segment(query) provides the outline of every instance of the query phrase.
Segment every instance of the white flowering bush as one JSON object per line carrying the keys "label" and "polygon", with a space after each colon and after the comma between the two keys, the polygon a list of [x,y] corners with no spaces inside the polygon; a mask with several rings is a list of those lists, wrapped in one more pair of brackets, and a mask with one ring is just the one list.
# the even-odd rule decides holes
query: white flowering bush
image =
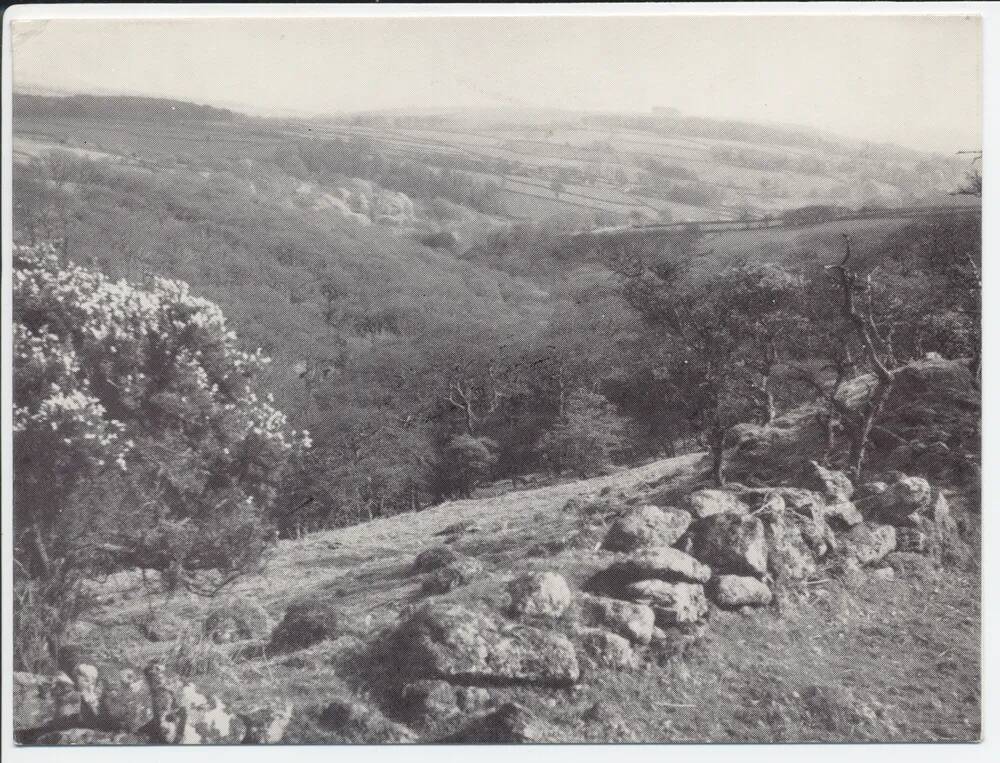
{"label": "white flowering bush", "polygon": [[236,575],[258,559],[269,532],[263,519],[274,500],[288,459],[309,444],[308,433],[292,433],[285,416],[257,394],[255,376],[270,361],[259,352],[243,352],[217,304],[191,294],[186,283],[160,279],[143,288],[61,261],[50,246],[15,247],[13,275],[15,508],[19,573],[40,580],[64,569],[139,567],[160,570],[171,584],[193,585],[198,572],[212,570],[216,581]]}

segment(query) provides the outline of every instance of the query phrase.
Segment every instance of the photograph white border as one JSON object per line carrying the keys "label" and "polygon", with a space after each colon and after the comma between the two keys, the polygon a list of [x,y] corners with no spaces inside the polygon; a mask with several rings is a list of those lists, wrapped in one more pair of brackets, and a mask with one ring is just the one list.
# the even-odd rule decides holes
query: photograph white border
{"label": "photograph white border", "polygon": [[[984,203],[983,310],[983,389],[991,390],[998,379],[997,336],[998,304],[988,297],[1000,295],[996,266],[990,255],[996,251],[999,196],[992,191],[996,176],[994,150],[999,150],[997,59],[1000,54],[1000,13],[993,3],[962,2],[952,3],[796,3],[756,3],[432,4],[380,5],[322,4],[217,4],[25,5],[9,7],[3,16],[2,101],[2,187],[2,295],[0,359],[0,432],[2,520],[2,661],[0,665],[0,752],[6,760],[90,762],[182,759],[200,761],[236,759],[250,763],[293,755],[297,761],[396,761],[402,758],[448,763],[474,756],[482,763],[505,762],[513,750],[496,746],[335,746],[213,747],[41,748],[14,746],[10,707],[12,666],[11,489],[11,221],[11,22],[48,19],[299,18],[319,17],[536,16],[636,16],[657,15],[718,16],[835,15],[977,15],[983,17],[984,145],[983,173],[987,176]],[[987,394],[983,400],[983,553],[982,666],[982,744],[830,745],[543,745],[522,747],[515,753],[521,761],[573,759],[574,763],[585,763],[623,755],[634,761],[662,761],[664,756],[703,763],[734,759],[747,763],[796,762],[807,756],[811,763],[849,759],[858,763],[896,759],[910,763],[1000,760],[1000,748],[997,744],[997,648],[991,644],[997,620],[997,593],[993,589],[997,541],[992,508],[1000,504],[998,480],[989,467],[1000,453],[996,439],[1000,428],[996,405]]]}

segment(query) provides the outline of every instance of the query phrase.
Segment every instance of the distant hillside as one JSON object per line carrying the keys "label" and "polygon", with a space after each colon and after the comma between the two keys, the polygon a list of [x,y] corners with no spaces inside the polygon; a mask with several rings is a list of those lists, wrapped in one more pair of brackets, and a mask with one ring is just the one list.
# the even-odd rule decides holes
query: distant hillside
{"label": "distant hillside", "polygon": [[134,96],[102,96],[85,94],[66,96],[47,96],[25,93],[15,93],[13,97],[14,115],[50,118],[119,119],[123,121],[195,121],[230,122],[240,116],[231,110],[169,99]]}

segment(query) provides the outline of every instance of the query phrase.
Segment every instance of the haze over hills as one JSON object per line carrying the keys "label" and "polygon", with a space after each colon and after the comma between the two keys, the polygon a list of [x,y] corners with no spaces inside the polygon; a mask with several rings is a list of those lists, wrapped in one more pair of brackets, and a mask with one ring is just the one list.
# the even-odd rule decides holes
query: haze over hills
{"label": "haze over hills", "polygon": [[[633,223],[755,218],[810,204],[831,204],[849,207],[949,203],[948,193],[967,171],[967,161],[951,157],[843,139],[808,129],[689,117],[670,109],[659,109],[648,115],[560,110],[475,108],[441,110],[387,110],[302,119],[257,118],[258,127],[288,141],[347,142],[401,162],[459,174],[466,182],[489,193],[495,202],[490,212],[502,218],[536,220],[564,213],[605,213]],[[162,101],[185,113],[139,112],[140,105],[159,101],[135,96],[68,96],[52,99],[29,93],[18,94],[19,131],[46,146],[44,138],[73,149],[72,131],[46,135],[45,117],[77,108],[77,116],[94,118],[80,106],[85,102],[91,111],[102,104],[103,129],[109,141],[130,128],[135,150],[145,148],[130,124],[161,113],[163,119],[229,119],[235,116],[229,109],[197,115],[179,101]],[[224,138],[212,146],[222,157],[249,158],[244,150]],[[103,150],[97,134],[86,140],[88,149]]]}

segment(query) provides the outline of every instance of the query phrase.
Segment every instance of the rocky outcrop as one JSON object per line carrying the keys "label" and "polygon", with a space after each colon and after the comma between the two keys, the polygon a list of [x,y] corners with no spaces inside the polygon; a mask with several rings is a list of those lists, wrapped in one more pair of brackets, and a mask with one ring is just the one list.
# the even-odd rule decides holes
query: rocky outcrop
{"label": "rocky outcrop", "polygon": [[603,548],[612,551],[622,551],[626,552],[647,547],[672,546],[681,538],[692,522],[691,514],[680,509],[659,507],[648,505],[632,509],[614,521],[608,531],[603,543]]}
{"label": "rocky outcrop", "polygon": [[29,674],[15,674],[15,730],[19,742],[49,744],[247,744],[280,742],[292,712],[292,705],[274,697],[271,704],[246,708],[244,712],[236,712],[218,697],[204,694],[192,683],[182,681],[167,672],[162,663],[149,663],[141,678],[130,669],[99,671],[91,665],[78,665],[74,670],[74,682],[65,676],[55,679]]}
{"label": "rocky outcrop", "polygon": [[394,668],[401,678],[443,678],[453,683],[478,684],[530,684],[558,687],[570,686],[580,678],[580,672],[572,643],[561,634],[511,622],[455,604],[429,602],[416,609],[387,639],[386,659],[394,661]]}

